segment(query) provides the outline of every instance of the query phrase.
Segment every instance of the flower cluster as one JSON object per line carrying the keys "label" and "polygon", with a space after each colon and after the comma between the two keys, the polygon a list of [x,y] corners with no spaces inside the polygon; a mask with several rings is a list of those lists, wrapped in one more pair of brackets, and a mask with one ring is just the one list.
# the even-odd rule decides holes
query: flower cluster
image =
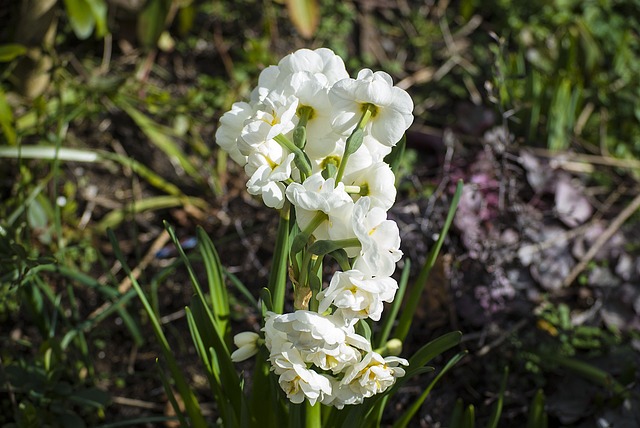
{"label": "flower cluster", "polygon": [[[380,320],[384,302],[392,302],[398,286],[392,275],[401,256],[398,225],[386,216],[396,197],[395,177],[385,159],[413,121],[413,103],[407,92],[395,87],[388,73],[363,69],[354,78],[349,77],[341,58],[327,48],[314,50],[301,49],[283,58],[278,65],[264,69],[248,102],[237,102],[222,116],[215,140],[247,172],[247,192],[262,198],[267,206],[277,209],[293,207],[300,232],[293,241],[292,253],[302,252],[291,271],[297,301],[296,312],[283,314],[268,313],[263,331],[270,362],[282,388],[292,402],[319,402],[341,408],[345,405],[362,403],[363,399],[384,391],[405,373],[401,366],[408,362],[399,357],[384,357],[374,351],[368,339],[357,332],[360,319]],[[343,270],[335,273],[325,289],[309,278],[318,273],[312,267],[318,256],[309,251],[310,245],[318,241],[330,241],[346,255],[340,264]],[[236,339],[237,351],[231,356],[236,362],[255,354],[262,340],[257,335],[242,333]]]}

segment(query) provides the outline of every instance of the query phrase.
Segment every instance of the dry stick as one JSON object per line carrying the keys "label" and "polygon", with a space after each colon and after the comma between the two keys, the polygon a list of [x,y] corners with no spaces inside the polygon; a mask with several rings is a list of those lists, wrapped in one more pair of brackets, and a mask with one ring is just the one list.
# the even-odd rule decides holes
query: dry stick
{"label": "dry stick", "polygon": [[[166,245],[170,238],[167,231],[163,230],[153,243],[146,254],[141,261],[132,271],[131,276],[137,280],[142,272],[155,258],[156,253]],[[118,291],[121,295],[125,293],[132,287],[132,281],[128,275],[118,286]],[[106,310],[112,303],[110,302],[106,302],[89,315],[88,319],[92,319]]]}
{"label": "dry stick", "polygon": [[626,208],[616,217],[602,234],[598,238],[593,245],[576,266],[572,270],[564,280],[563,285],[565,287],[569,286],[583,271],[601,248],[618,230],[624,223],[640,206],[640,194],[638,194]]}

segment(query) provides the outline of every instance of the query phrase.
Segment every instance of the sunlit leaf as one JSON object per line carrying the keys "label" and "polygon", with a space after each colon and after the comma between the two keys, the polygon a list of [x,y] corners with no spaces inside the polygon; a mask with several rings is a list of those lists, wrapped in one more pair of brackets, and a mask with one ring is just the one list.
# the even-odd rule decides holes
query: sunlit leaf
{"label": "sunlit leaf", "polygon": [[149,0],[144,8],[138,17],[137,30],[138,39],[144,47],[150,49],[155,48],[158,40],[164,29],[171,4],[171,0]]}
{"label": "sunlit leaf", "polygon": [[64,0],[70,25],[78,38],[83,40],[88,38],[92,33],[96,25],[96,20],[91,6],[87,0]]}
{"label": "sunlit leaf", "polygon": [[11,43],[5,44],[0,45],[0,62],[9,62],[19,56],[24,55],[27,51],[26,47],[20,44]]}
{"label": "sunlit leaf", "polygon": [[286,3],[290,18],[296,29],[304,38],[310,38],[315,34],[320,18],[318,5],[316,0],[287,0]]}

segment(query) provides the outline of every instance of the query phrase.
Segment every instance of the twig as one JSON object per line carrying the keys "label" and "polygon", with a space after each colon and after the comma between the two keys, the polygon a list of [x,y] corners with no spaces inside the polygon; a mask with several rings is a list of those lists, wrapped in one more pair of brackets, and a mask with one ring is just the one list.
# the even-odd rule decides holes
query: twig
{"label": "twig", "polygon": [[506,340],[511,334],[515,333],[520,330],[527,325],[531,321],[528,319],[522,319],[511,328],[503,333],[503,334],[496,339],[490,343],[484,346],[477,352],[476,356],[483,356],[487,354],[494,348],[498,346]]}
{"label": "twig", "polygon": [[624,168],[627,169],[640,169],[640,161],[629,159],[619,159],[611,157],[594,155],[582,154],[566,152],[553,152],[546,149],[532,148],[528,148],[528,150],[538,156],[555,159],[560,166],[562,162],[569,161],[573,161],[607,166]]}
{"label": "twig", "polygon": [[597,253],[602,247],[618,230],[624,223],[640,206],[640,194],[638,194],[626,208],[621,212],[618,215],[598,238],[576,266],[572,270],[563,282],[563,286],[567,287],[572,284],[575,280],[584,270]]}
{"label": "twig", "polygon": [[[139,277],[142,272],[155,258],[156,253],[166,245],[170,238],[167,231],[165,229],[156,239],[151,246],[146,254],[138,265],[132,271],[131,276],[136,279]],[[125,293],[132,287],[132,281],[128,275],[118,286],[118,291],[121,295]],[[110,302],[106,302],[89,315],[88,319],[92,319],[106,310],[112,303]]]}

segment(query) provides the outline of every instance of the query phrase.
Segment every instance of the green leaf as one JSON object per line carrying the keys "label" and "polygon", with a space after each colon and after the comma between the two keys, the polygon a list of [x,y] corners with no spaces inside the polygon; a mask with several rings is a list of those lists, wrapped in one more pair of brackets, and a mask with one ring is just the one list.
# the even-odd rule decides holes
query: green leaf
{"label": "green leaf", "polygon": [[426,399],[430,392],[443,375],[446,373],[466,355],[466,352],[461,352],[452,358],[429,385],[416,401],[412,404],[394,424],[392,428],[405,428],[413,417],[418,411]]}
{"label": "green leaf", "polygon": [[113,249],[115,257],[122,265],[142,303],[151,323],[152,327],[170,371],[176,387],[181,396],[185,406],[186,411],[190,418],[192,427],[203,428],[208,426],[202,414],[199,403],[194,393],[181,370],[179,365],[164,333],[162,329],[160,320],[153,310],[142,288],[128,266],[119,246],[117,239],[112,230],[106,230]]}
{"label": "green leaf", "polygon": [[460,180],[457,185],[456,191],[453,197],[446,219],[435,246],[433,246],[414,284],[408,299],[405,299],[405,303],[403,311],[397,326],[394,332],[394,337],[404,341],[407,336],[425,285],[439,253],[452,222],[463,190],[463,182]]}
{"label": "green leaf", "polygon": [[290,19],[301,36],[308,39],[314,35],[318,25],[320,17],[318,5],[316,0],[287,0],[286,3]]}
{"label": "green leaf", "polygon": [[96,25],[95,17],[91,7],[87,0],[64,0],[70,24],[77,37],[82,40],[87,39],[92,33]]}
{"label": "green leaf", "polygon": [[491,415],[487,424],[487,428],[497,428],[500,418],[502,412],[504,397],[505,392],[508,378],[509,371],[508,367],[505,367],[503,377],[501,382],[500,391],[498,395],[498,399],[494,405],[492,411]]}
{"label": "green leaf", "polygon": [[231,328],[229,322],[229,316],[230,312],[228,295],[223,273],[223,269],[217,252],[213,243],[205,231],[201,227],[197,227],[197,233],[198,245],[203,261],[207,275],[210,296],[214,318],[217,328],[225,342],[230,343]]}
{"label": "green leaf", "polygon": [[462,427],[465,428],[474,428],[475,426],[475,409],[473,405],[469,405],[465,411],[464,415],[463,416],[463,422]]}
{"label": "green leaf", "polygon": [[458,398],[454,407],[449,426],[451,428],[461,428],[462,424],[463,410],[463,403],[462,399]]}
{"label": "green leaf", "polygon": [[104,37],[108,32],[107,23],[107,5],[105,0],[86,0],[90,8],[95,21],[96,36],[100,38]]}
{"label": "green leaf", "polygon": [[413,375],[412,371],[424,366],[436,357],[459,344],[462,336],[460,331],[448,333],[433,340],[422,347],[409,359],[409,367],[407,370],[407,374],[404,378],[409,378]]}
{"label": "green leaf", "polygon": [[172,130],[157,123],[131,105],[121,97],[117,101],[117,105],[127,113],[155,146],[165,153],[172,163],[178,163],[180,166],[190,177],[199,182],[201,178],[198,170],[184,153],[173,139],[168,136],[172,134]]}
{"label": "green leaf", "polygon": [[0,62],[9,62],[18,57],[23,55],[27,52],[27,48],[23,45],[15,43],[8,43],[0,45]]}
{"label": "green leaf", "polygon": [[110,396],[107,392],[97,388],[88,388],[72,393],[68,398],[76,403],[83,405],[94,407],[100,409],[105,407],[110,400]]}
{"label": "green leaf", "polygon": [[530,406],[527,424],[527,428],[547,428],[548,422],[547,414],[545,410],[545,397],[543,392],[540,388],[534,397]]}
{"label": "green leaf", "polygon": [[409,259],[406,259],[400,280],[398,284],[398,289],[391,307],[385,312],[380,335],[377,336],[376,347],[382,347],[387,341],[394,323],[400,310],[400,308],[407,286],[410,271],[411,263]]}
{"label": "green leaf", "polygon": [[144,8],[138,17],[137,30],[138,39],[145,48],[152,49],[156,47],[157,42],[165,27],[167,18],[171,4],[171,0],[149,0]]}

